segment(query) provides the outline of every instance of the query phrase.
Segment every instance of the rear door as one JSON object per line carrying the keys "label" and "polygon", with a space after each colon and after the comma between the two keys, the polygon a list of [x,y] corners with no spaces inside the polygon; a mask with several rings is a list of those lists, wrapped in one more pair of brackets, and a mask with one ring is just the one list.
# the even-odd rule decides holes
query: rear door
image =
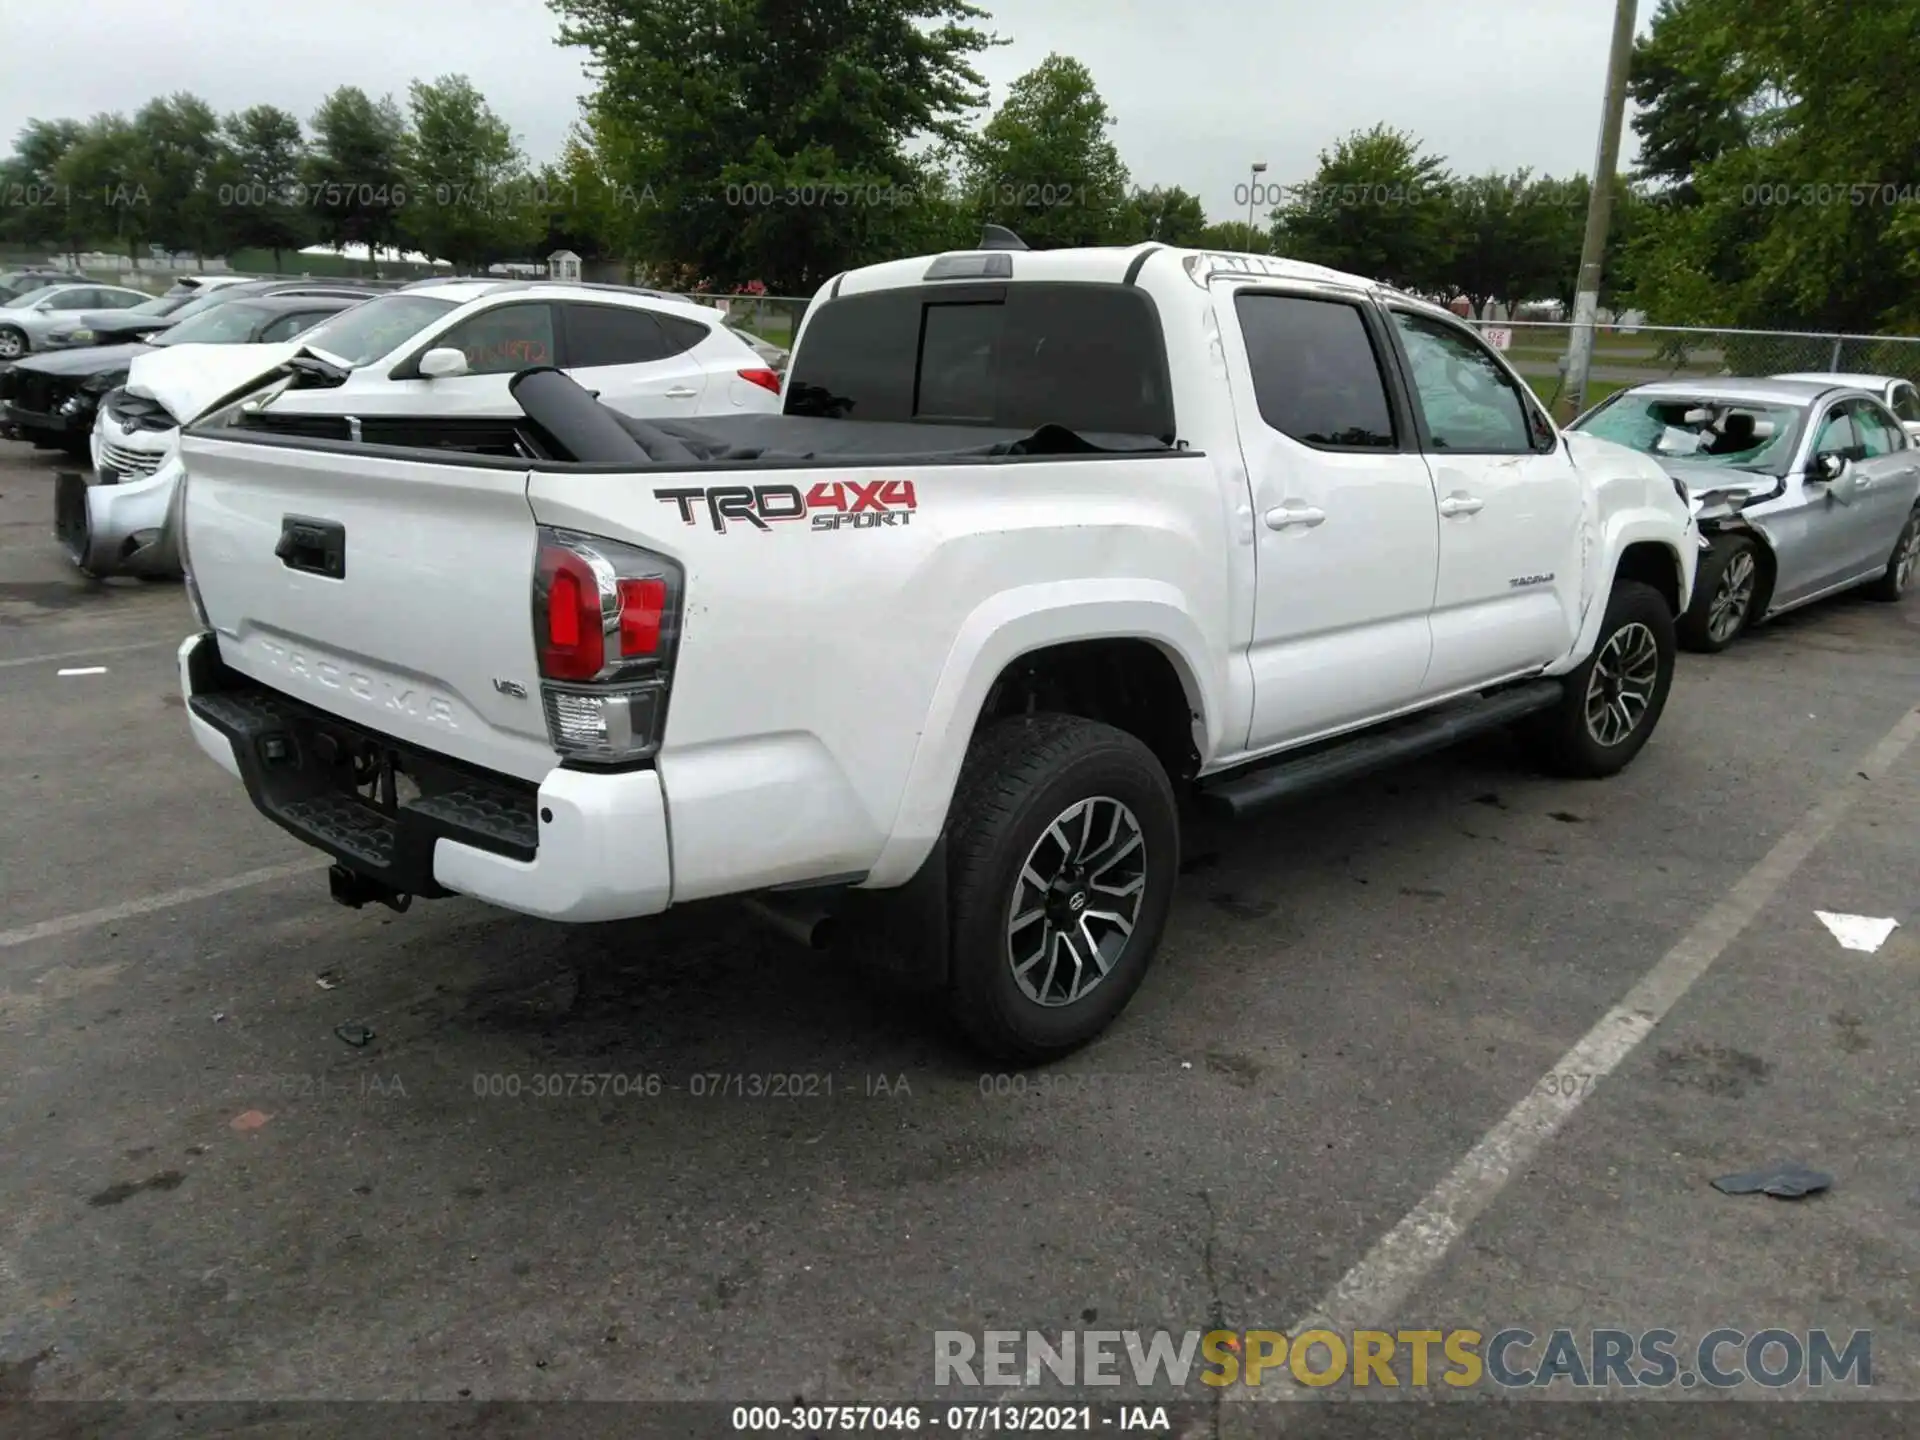
{"label": "rear door", "polygon": [[710,379],[690,353],[692,345],[684,334],[675,336],[655,313],[638,307],[570,301],[557,305],[564,328],[564,366],[573,378],[612,408],[637,417],[664,418],[699,414]]}
{"label": "rear door", "polygon": [[1874,400],[1855,400],[1850,407],[1859,447],[1854,465],[1853,508],[1859,513],[1859,546],[1853,561],[1857,572],[1875,572],[1884,567],[1912,509],[1920,479],[1920,455],[1893,414]]}
{"label": "rear door", "polygon": [[[263,683],[372,731],[501,772],[538,781],[556,764],[537,697],[495,687],[495,679],[538,673],[530,614],[536,536],[523,464],[439,452],[396,458],[345,446],[188,434],[181,441],[187,475],[186,532],[196,582],[225,663]],[[343,562],[334,574],[323,553],[336,543]]]}
{"label": "rear door", "polygon": [[1421,695],[1433,648],[1429,622],[1438,557],[1433,488],[1400,390],[1394,385],[1380,314],[1363,295],[1343,288],[1214,282],[1235,416],[1253,500],[1257,582],[1250,662],[1254,677],[1254,708],[1247,748],[1256,752],[1346,727],[1407,707]]}
{"label": "rear door", "polygon": [[1889,403],[1895,415],[1906,431],[1916,442],[1920,442],[1920,391],[1910,382],[1898,381],[1889,390]]}

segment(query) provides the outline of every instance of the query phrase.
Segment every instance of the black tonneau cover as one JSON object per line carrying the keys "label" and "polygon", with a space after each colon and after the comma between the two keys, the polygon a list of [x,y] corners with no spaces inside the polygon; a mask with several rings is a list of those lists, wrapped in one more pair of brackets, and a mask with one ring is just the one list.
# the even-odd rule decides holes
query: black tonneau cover
{"label": "black tonneau cover", "polygon": [[1162,452],[1171,448],[1156,437],[1109,434],[1084,435],[1051,424],[1030,432],[959,425],[864,421],[764,413],[686,420],[640,419],[610,411],[654,462],[691,466],[752,461],[774,464],[843,457],[865,461],[930,462],[955,458]]}

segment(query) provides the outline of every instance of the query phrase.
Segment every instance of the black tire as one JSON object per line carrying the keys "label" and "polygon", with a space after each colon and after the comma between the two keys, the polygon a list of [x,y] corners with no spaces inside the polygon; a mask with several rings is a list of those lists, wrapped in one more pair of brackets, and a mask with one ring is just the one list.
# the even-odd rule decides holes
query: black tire
{"label": "black tire", "polygon": [[[1178,871],[1179,830],[1175,794],[1163,767],[1140,740],[1111,726],[1067,715],[1043,714],[997,722],[975,737],[961,772],[948,825],[950,948],[949,1006],[954,1019],[974,1044],[1000,1060],[1029,1064],[1068,1053],[1099,1035],[1128,1002],[1143,979],[1162,935]],[[1060,850],[1048,831],[1081,802],[1093,802],[1095,836],[1085,853],[1097,862],[1123,844],[1128,822],[1115,806],[1124,806],[1145,852],[1136,869],[1141,883],[1129,933],[1103,920],[1097,942],[1089,926],[1096,918],[1097,892],[1068,875],[1050,902],[1021,878],[1030,858],[1041,868]],[[1052,950],[1054,915],[1075,917],[1073,933],[1080,944],[1115,945],[1104,970],[1078,997],[1043,1005],[1014,974],[1015,945]],[[1035,982],[1030,969],[1025,985],[1047,996],[1070,986],[1062,965]],[[1112,884],[1130,884],[1135,865],[1125,856],[1099,872]],[[1048,915],[1009,935],[1016,900],[1030,913]],[[1074,974],[1092,973],[1092,955],[1063,949],[1058,953],[1080,959]],[[1106,818],[1121,840],[1107,845]]]}
{"label": "black tire", "polygon": [[1869,597],[1882,602],[1897,602],[1902,598],[1920,572],[1920,507],[1916,507],[1910,514],[1896,543],[1885,572],[1863,589]]}
{"label": "black tire", "polygon": [[[1615,774],[1632,761],[1656,727],[1671,687],[1676,655],[1675,622],[1664,597],[1652,587],[1637,581],[1620,581],[1613,590],[1591,655],[1564,678],[1564,696],[1558,705],[1539,716],[1531,735],[1542,764],[1554,773],[1575,778],[1598,778]],[[1606,662],[1611,668],[1634,656],[1638,639],[1633,627],[1640,627],[1653,642],[1652,670],[1646,698],[1623,737],[1608,743],[1602,739],[1589,715],[1589,702],[1593,690],[1596,671]]]}
{"label": "black tire", "polygon": [[1694,653],[1717,653],[1727,648],[1752,625],[1763,584],[1759,547],[1750,537],[1739,535],[1721,535],[1700,561],[1691,603],[1675,627],[1680,645]]}
{"label": "black tire", "polygon": [[0,326],[0,350],[7,352],[0,355],[0,359],[13,360],[23,358],[30,353],[30,344],[25,333],[15,326]]}

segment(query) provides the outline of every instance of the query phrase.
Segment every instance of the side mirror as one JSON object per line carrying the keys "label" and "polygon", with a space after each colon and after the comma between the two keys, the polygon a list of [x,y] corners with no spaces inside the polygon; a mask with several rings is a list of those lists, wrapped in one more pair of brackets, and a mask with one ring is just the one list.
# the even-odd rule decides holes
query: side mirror
{"label": "side mirror", "polygon": [[1821,483],[1832,484],[1840,480],[1846,469],[1846,458],[1837,453],[1827,452],[1815,457],[1808,471],[1808,478]]}
{"label": "side mirror", "polygon": [[420,359],[418,367],[421,376],[428,379],[452,377],[469,373],[469,367],[464,353],[455,347],[437,347],[427,351]]}

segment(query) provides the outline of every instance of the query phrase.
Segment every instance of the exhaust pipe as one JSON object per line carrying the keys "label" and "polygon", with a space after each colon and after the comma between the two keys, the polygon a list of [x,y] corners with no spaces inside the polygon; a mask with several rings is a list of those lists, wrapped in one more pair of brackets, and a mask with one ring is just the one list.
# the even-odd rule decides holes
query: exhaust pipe
{"label": "exhaust pipe", "polygon": [[771,928],[809,950],[822,951],[831,945],[836,928],[835,918],[826,908],[804,900],[772,894],[744,896],[739,902],[746,910]]}

